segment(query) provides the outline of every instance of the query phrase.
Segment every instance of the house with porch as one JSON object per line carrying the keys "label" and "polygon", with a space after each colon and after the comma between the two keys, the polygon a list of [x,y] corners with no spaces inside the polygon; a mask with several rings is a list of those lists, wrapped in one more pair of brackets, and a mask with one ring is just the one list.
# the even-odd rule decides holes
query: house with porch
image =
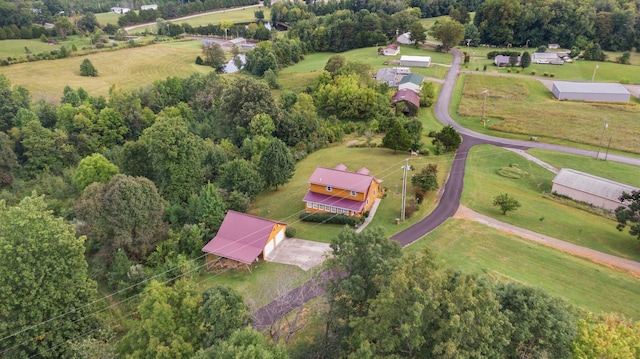
{"label": "house with porch", "polygon": [[424,82],[424,77],[418,74],[413,73],[404,76],[400,81],[398,85],[398,89],[401,90],[405,89],[409,89],[417,93],[421,91],[423,80]]}
{"label": "house with porch", "polygon": [[385,47],[382,52],[383,52],[383,55],[388,56],[395,56],[399,54],[400,52],[400,46],[397,44],[390,44]]}
{"label": "house with porch", "polygon": [[286,224],[254,216],[247,214],[229,210],[226,215],[215,237],[208,242],[201,250],[206,253],[206,258],[207,268],[210,269],[215,266],[220,266],[221,259],[225,259],[234,262],[246,265],[248,269],[252,263],[256,261],[261,257],[266,258],[285,238]]}
{"label": "house with porch", "polygon": [[350,216],[361,216],[371,209],[375,200],[381,196],[380,184],[382,181],[370,175],[368,169],[362,168],[355,172],[347,171],[346,165],[340,164],[333,168],[317,167],[309,179],[309,190],[303,199],[306,213],[332,213]]}

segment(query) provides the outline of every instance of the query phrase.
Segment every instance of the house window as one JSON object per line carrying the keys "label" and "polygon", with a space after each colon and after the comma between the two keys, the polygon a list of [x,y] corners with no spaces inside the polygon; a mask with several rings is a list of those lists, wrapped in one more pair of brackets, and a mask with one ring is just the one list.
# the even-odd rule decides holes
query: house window
{"label": "house window", "polygon": [[313,203],[313,207],[314,209],[318,209],[318,204],[317,203]]}
{"label": "house window", "polygon": [[333,207],[332,205],[331,209],[331,213],[336,213],[336,207]]}
{"label": "house window", "polygon": [[342,208],[337,208],[337,212],[338,214],[342,214]]}
{"label": "house window", "polygon": [[376,195],[376,191],[374,188],[373,193],[373,195]]}
{"label": "house window", "polygon": [[350,192],[351,196],[356,196],[356,191],[352,190]]}
{"label": "house window", "polygon": [[310,208],[312,207],[312,203],[310,202],[305,202],[307,203],[307,207]]}
{"label": "house window", "polygon": [[324,210],[324,205],[320,204],[319,207],[320,210]]}
{"label": "house window", "polygon": [[369,204],[369,200],[367,197],[366,204]]}
{"label": "house window", "polygon": [[326,189],[329,193],[330,192],[332,191],[332,187],[331,186],[327,186]]}

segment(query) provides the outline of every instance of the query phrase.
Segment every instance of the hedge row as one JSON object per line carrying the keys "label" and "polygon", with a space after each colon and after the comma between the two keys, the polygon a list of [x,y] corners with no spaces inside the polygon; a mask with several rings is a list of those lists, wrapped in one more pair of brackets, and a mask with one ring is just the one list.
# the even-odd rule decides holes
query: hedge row
{"label": "hedge row", "polygon": [[508,51],[504,50],[506,51],[492,51],[487,54],[487,58],[490,59],[495,59],[495,57],[499,55],[510,56],[512,55],[519,56],[521,55],[521,53],[516,51]]}
{"label": "hedge row", "polygon": [[321,213],[301,213],[299,218],[303,221],[320,223],[339,224],[345,224],[354,227],[361,225],[364,221],[364,217],[360,217],[348,216],[343,214]]}

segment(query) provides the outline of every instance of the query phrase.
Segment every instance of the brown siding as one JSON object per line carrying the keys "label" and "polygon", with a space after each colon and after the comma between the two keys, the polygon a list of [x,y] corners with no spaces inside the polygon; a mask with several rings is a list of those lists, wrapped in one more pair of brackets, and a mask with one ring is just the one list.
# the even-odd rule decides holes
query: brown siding
{"label": "brown siding", "polygon": [[364,201],[365,197],[364,193],[356,192],[356,196],[352,196],[349,190],[342,189],[333,187],[331,191],[327,191],[326,186],[315,184],[311,184],[310,187],[311,192],[318,193],[326,195],[334,196],[351,199],[359,201]]}

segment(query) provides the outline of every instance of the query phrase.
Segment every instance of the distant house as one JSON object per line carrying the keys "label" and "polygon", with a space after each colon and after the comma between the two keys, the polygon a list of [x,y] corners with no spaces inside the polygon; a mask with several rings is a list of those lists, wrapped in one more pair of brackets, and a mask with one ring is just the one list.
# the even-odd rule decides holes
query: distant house
{"label": "distant house", "polygon": [[361,216],[373,206],[375,199],[381,196],[380,185],[381,181],[370,175],[368,169],[362,168],[355,172],[348,171],[346,166],[340,164],[333,168],[317,167],[309,179],[309,189],[303,200],[305,203],[305,209],[307,213],[330,213],[341,214],[349,216]]}
{"label": "distant house", "polygon": [[110,11],[119,14],[125,14],[131,11],[131,9],[130,8],[122,7],[112,7]]}
{"label": "distant house", "polygon": [[286,224],[242,213],[229,210],[226,215],[215,237],[208,242],[201,250],[207,254],[206,261],[210,267],[221,257],[249,265],[261,257],[266,258],[271,251],[285,239]]}
{"label": "distant house", "polygon": [[410,32],[406,32],[397,36],[397,42],[401,44],[408,45],[415,43],[410,39]]}
{"label": "distant house", "polygon": [[422,82],[424,81],[424,77],[418,74],[408,74],[403,77],[400,81],[398,85],[398,90],[408,89],[413,91],[419,93],[422,87]]}
{"label": "distant house", "polygon": [[[502,67],[506,67],[511,65],[510,62],[510,56],[502,55],[497,55],[494,59],[494,64],[497,66]],[[520,66],[521,56],[518,56],[517,59],[515,66]]]}
{"label": "distant house", "polygon": [[577,201],[585,202],[597,207],[609,210],[614,210],[618,207],[624,205],[619,199],[623,192],[638,191],[638,188],[586,173],[566,168],[562,168],[552,181],[552,192],[569,197]]}
{"label": "distant house", "polygon": [[559,49],[560,47],[560,45],[555,43],[551,43],[549,44],[548,45],[548,49]]}
{"label": "distant house", "polygon": [[150,5],[142,5],[140,9],[140,10],[144,11],[145,10],[157,10],[158,6],[157,4],[152,4]]}
{"label": "distant house", "polygon": [[395,56],[399,54],[400,52],[400,46],[397,44],[390,44],[385,47],[382,52],[384,56]]}
{"label": "distant house", "polygon": [[377,81],[381,82],[385,82],[391,87],[396,87],[400,81],[406,74],[411,74],[411,69],[404,67],[396,67],[392,68],[382,68],[378,70],[375,77]]}
{"label": "distant house", "polygon": [[552,87],[552,93],[560,100],[575,100],[586,101],[609,102],[629,102],[630,94],[623,85],[616,83],[575,82],[555,81]]}
{"label": "distant house", "polygon": [[565,62],[561,59],[560,59],[556,53],[546,53],[534,52],[531,56],[531,61],[532,63],[541,64],[548,64],[561,65]]}
{"label": "distant house", "polygon": [[427,56],[416,56],[402,55],[400,59],[400,66],[415,67],[429,67],[431,64],[431,57]]}
{"label": "distant house", "polygon": [[396,109],[396,114],[402,114],[413,117],[417,115],[420,105],[420,101],[418,93],[412,90],[408,89],[403,89],[396,92],[392,98],[392,102]]}

